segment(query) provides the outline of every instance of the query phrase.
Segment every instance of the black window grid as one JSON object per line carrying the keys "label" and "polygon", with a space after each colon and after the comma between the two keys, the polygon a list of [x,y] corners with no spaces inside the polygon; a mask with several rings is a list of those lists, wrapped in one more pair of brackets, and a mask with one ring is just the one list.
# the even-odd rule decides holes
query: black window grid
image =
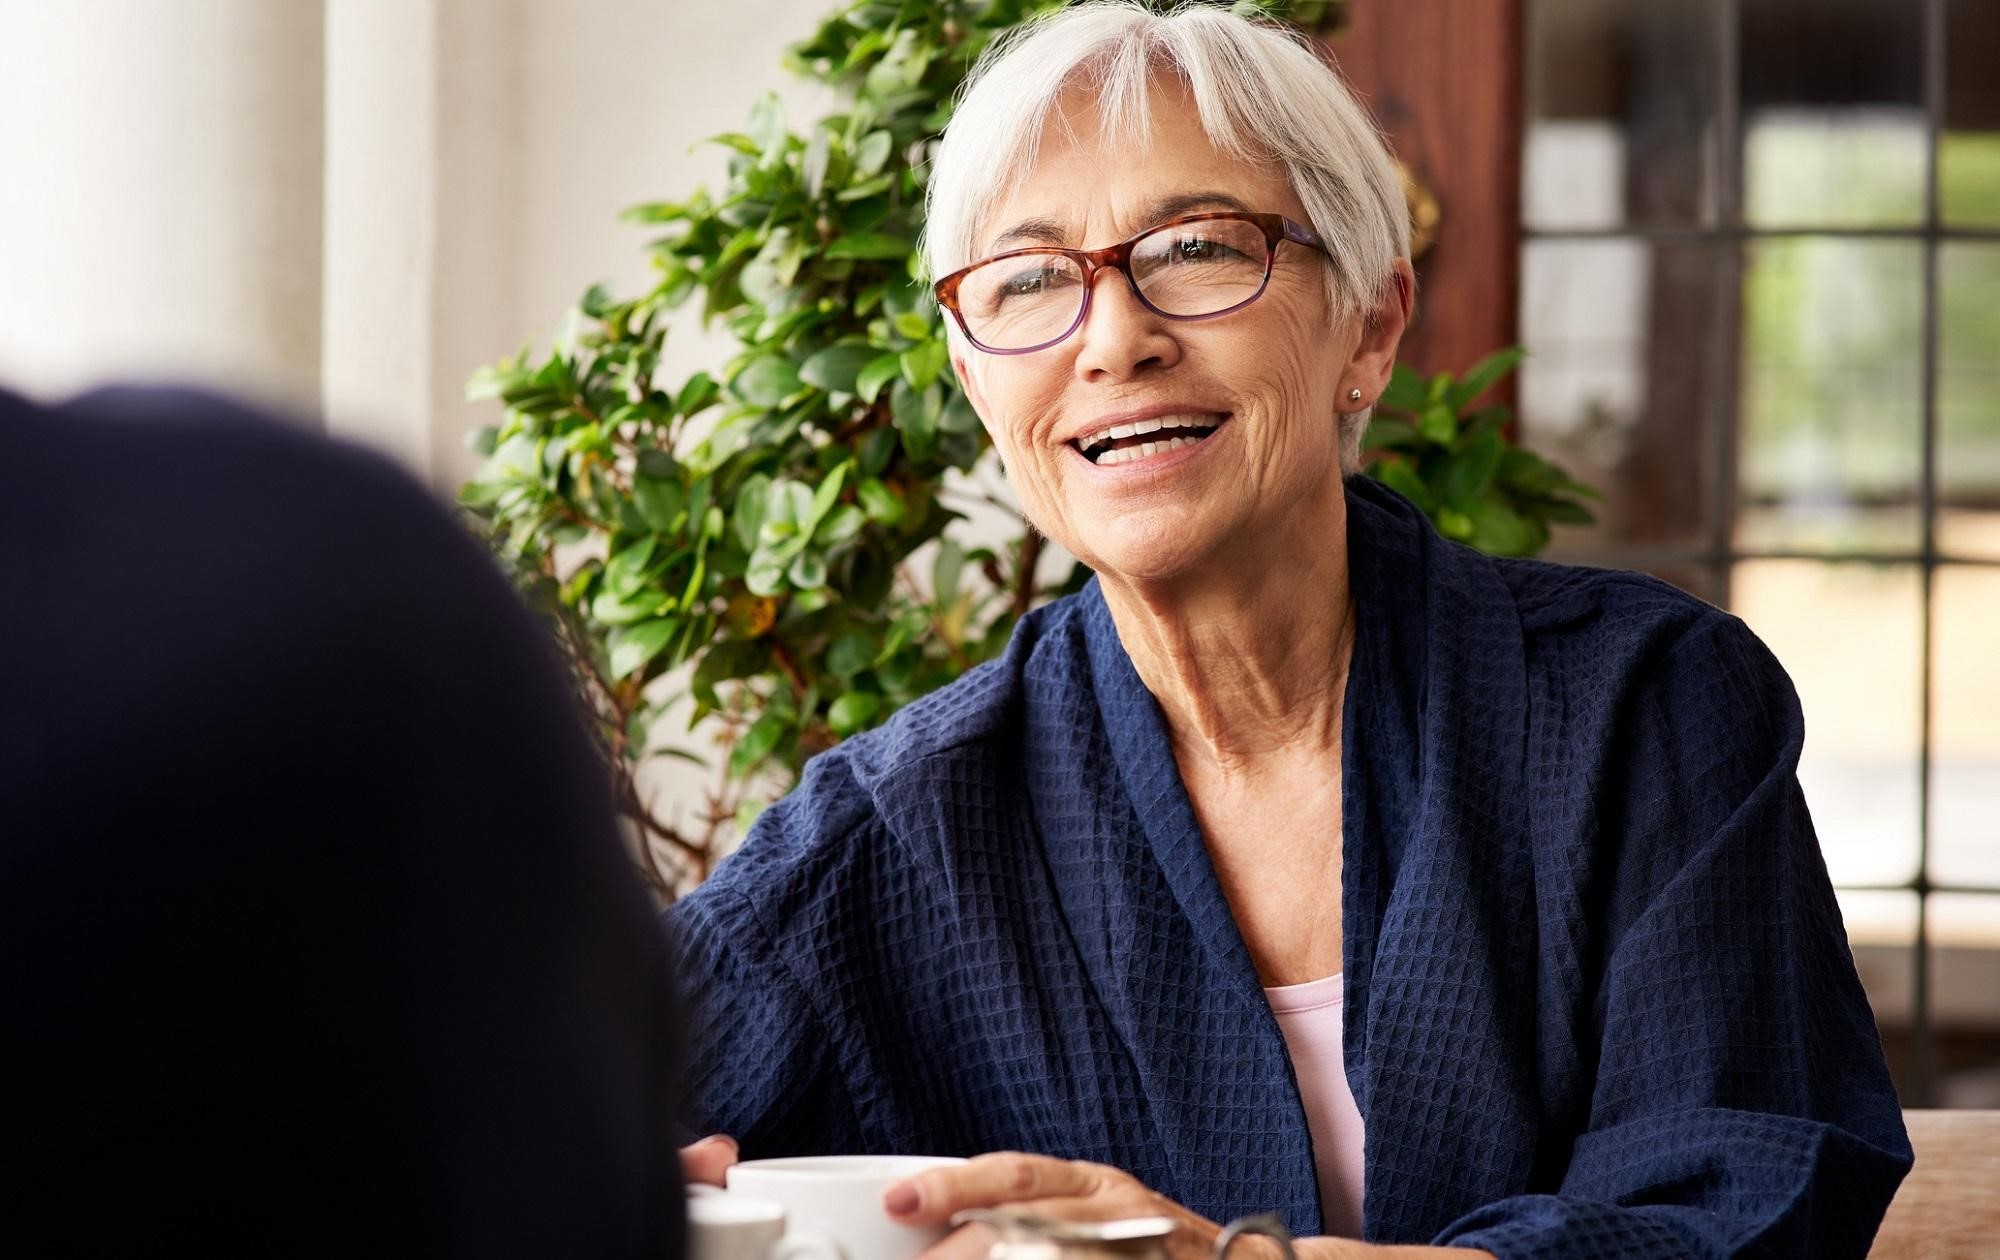
{"label": "black window grid", "polygon": [[[1840,891],[1914,893],[1917,908],[1911,944],[1910,1055],[1903,1087],[1906,1106],[1925,1107],[1934,1103],[1935,1066],[1929,909],[1933,893],[2000,894],[2000,885],[1970,884],[1930,879],[1936,578],[1942,565],[2000,569],[2000,558],[1940,554],[1937,536],[1939,250],[1947,243],[1965,241],[2000,244],[2000,229],[1946,226],[1940,221],[1939,156],[1945,109],[1947,0],[1917,0],[1922,6],[1922,97],[1927,137],[1922,223],[1903,227],[1757,227],[1744,224],[1740,58],[1743,0],[1716,0],[1714,46],[1718,62],[1716,206],[1713,223],[1702,225],[1638,224],[1604,227],[1542,228],[1523,222],[1522,242],[1607,240],[1720,243],[1716,309],[1710,326],[1720,369],[1714,374],[1711,520],[1703,547],[1611,543],[1561,547],[1561,560],[1626,568],[1687,567],[1705,573],[1713,599],[1726,608],[1734,566],[1745,559],[1916,565],[1920,575],[1917,852],[1914,878],[1900,883],[1840,883]],[[1736,545],[1741,418],[1739,393],[1745,243],[1789,238],[1906,241],[1921,245],[1921,449],[1917,483],[1918,547],[1911,550],[1747,548]]]}

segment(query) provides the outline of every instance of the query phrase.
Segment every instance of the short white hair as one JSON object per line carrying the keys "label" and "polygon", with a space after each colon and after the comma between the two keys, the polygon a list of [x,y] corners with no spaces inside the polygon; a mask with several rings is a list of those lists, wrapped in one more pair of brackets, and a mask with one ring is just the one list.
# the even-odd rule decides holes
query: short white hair
{"label": "short white hair", "polygon": [[[1331,256],[1327,285],[1333,319],[1366,318],[1396,293],[1392,262],[1409,254],[1408,214],[1400,176],[1383,138],[1349,87],[1295,27],[1248,18],[1213,3],[1182,3],[1163,12],[1138,0],[1085,0],[1006,31],[979,59],[932,158],[921,252],[932,279],[973,262],[987,213],[1018,190],[1035,163],[1042,131],[1060,95],[1081,83],[1094,89],[1102,135],[1136,148],[1150,138],[1150,80],[1161,71],[1176,74],[1189,92],[1208,140],[1231,158],[1278,163]],[[1342,414],[1342,468],[1355,471],[1369,410]]]}

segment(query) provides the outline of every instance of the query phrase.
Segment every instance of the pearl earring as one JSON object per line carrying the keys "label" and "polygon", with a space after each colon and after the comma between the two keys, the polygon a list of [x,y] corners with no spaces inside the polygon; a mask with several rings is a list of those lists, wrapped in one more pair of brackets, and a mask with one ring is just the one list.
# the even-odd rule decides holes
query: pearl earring
{"label": "pearl earring", "polygon": [[1362,397],[1362,391],[1357,388],[1350,389],[1348,397],[1350,402],[1359,402]]}

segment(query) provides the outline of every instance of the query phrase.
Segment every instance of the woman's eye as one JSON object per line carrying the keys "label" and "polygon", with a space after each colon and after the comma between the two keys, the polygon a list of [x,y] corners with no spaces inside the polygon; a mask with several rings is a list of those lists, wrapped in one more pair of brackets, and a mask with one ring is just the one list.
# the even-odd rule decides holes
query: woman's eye
{"label": "woman's eye", "polygon": [[1048,268],[1038,268],[1033,270],[1017,273],[1001,285],[1001,296],[1031,296],[1048,291],[1061,283],[1063,277]]}
{"label": "woman's eye", "polygon": [[1188,261],[1219,261],[1238,256],[1238,252],[1219,241],[1203,237],[1187,237],[1177,241],[1173,253],[1177,259]]}

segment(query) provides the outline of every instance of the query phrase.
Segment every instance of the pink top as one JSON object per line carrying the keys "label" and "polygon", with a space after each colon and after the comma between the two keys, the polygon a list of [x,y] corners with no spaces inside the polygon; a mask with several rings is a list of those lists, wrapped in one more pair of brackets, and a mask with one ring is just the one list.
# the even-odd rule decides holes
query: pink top
{"label": "pink top", "polygon": [[1318,980],[1264,990],[1282,1033],[1296,1075],[1309,1128],[1322,1201],[1325,1235],[1360,1238],[1362,1214],[1364,1126],[1344,1073],[1343,1038],[1343,977],[1338,974]]}

